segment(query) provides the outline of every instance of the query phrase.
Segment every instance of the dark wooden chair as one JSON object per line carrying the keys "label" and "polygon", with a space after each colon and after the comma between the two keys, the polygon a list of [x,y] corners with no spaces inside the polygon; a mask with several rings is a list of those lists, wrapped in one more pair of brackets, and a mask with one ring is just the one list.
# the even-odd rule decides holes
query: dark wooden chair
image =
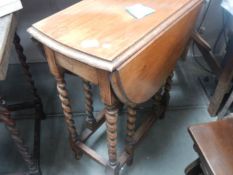
{"label": "dark wooden chair", "polygon": [[204,124],[194,125],[189,128],[189,132],[194,142],[194,149],[199,154],[199,158],[188,166],[185,171],[186,175],[232,175],[233,173],[233,116],[229,115],[225,119],[212,122]]}

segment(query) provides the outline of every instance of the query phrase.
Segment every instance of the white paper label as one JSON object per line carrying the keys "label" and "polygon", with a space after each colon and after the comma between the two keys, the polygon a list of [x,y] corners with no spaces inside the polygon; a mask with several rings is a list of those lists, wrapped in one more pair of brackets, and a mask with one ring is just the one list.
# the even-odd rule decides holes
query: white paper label
{"label": "white paper label", "polygon": [[126,9],[128,12],[129,13],[134,17],[138,19],[140,19],[150,14],[155,12],[155,10],[151,8],[141,4],[137,4],[127,7],[126,8]]}

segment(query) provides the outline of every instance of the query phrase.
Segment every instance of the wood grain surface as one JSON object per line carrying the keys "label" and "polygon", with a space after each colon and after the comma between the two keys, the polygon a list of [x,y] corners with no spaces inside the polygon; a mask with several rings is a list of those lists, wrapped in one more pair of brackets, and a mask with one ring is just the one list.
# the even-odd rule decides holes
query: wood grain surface
{"label": "wood grain surface", "polygon": [[33,24],[33,26],[29,31],[32,35],[34,37],[52,49],[54,43],[49,43],[42,40],[39,34],[45,35],[48,38],[64,46],[64,48],[59,50],[59,52],[64,54],[66,48],[73,49],[78,52],[89,56],[89,57],[78,57],[73,56],[72,58],[77,59],[82,62],[89,64],[94,61],[100,69],[102,64],[98,64],[98,60],[103,60],[112,63],[108,68],[103,66],[105,70],[112,70],[129,59],[132,55],[143,47],[158,35],[193,6],[200,3],[200,0],[149,0],[139,0],[136,2],[155,9],[155,13],[152,14],[141,19],[134,19],[126,10],[127,7],[136,3],[132,0],[126,1],[121,0],[117,1],[111,0],[85,0],[51,16],[37,23]]}
{"label": "wood grain surface", "polygon": [[173,70],[186,45],[189,40],[193,28],[199,11],[201,6],[198,4],[184,14],[184,16],[175,21],[174,20],[174,24],[165,30],[162,35],[148,44],[146,47],[141,49],[138,53],[133,56],[131,61],[125,63],[115,71],[112,75],[112,86],[118,97],[124,102],[129,101],[133,103],[141,103],[146,101],[152,97],[160,88],[165,82],[167,78]]}
{"label": "wood grain surface", "polygon": [[203,156],[206,163],[207,168],[209,168],[211,172],[208,172],[214,175],[232,175],[233,173],[233,165],[232,167],[233,161],[233,118],[228,119],[210,123],[193,126],[189,128],[189,131],[199,151],[197,152],[202,156]]}

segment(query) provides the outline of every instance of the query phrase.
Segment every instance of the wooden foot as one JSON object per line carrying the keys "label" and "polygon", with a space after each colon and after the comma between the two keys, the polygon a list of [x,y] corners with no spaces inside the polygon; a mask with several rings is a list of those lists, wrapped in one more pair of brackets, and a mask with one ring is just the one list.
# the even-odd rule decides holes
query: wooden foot
{"label": "wooden foot", "polygon": [[84,80],[83,81],[83,86],[85,98],[85,108],[87,116],[86,120],[86,124],[88,128],[92,130],[96,127],[97,123],[95,117],[94,119],[93,110],[93,102],[91,89],[91,85],[88,81]]}
{"label": "wooden foot", "polygon": [[128,166],[129,164],[129,166],[133,163],[134,147],[134,140],[133,138],[135,133],[136,121],[136,111],[134,107],[130,106],[128,106],[127,109],[127,134],[126,143],[127,141],[126,146],[126,151],[129,156],[127,163]]}
{"label": "wooden foot", "polygon": [[40,174],[39,168],[33,159],[31,153],[30,155],[28,147],[25,146],[23,139],[22,139],[18,130],[16,127],[16,125],[15,121],[11,118],[11,114],[9,110],[5,107],[5,101],[2,99],[0,99],[1,100],[0,109],[0,121],[1,121],[5,124],[7,129],[8,129],[13,140],[19,152],[26,163],[28,167],[29,171],[29,174],[35,174],[33,175]]}
{"label": "wooden foot", "polygon": [[109,165],[112,167],[118,166],[117,157],[117,147],[116,149],[117,143],[117,126],[118,112],[118,108],[117,110],[116,106],[112,105],[113,106],[106,106],[106,113],[105,113],[107,129],[107,137],[108,149],[109,161]]}
{"label": "wooden foot", "polygon": [[105,174],[108,175],[119,175],[119,173],[120,169],[119,164],[114,165],[108,164],[105,169]]}

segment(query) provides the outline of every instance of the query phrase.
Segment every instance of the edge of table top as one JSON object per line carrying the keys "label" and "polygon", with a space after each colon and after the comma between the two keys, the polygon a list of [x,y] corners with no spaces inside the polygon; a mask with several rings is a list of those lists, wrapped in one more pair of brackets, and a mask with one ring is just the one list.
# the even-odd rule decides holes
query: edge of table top
{"label": "edge of table top", "polygon": [[200,0],[194,0],[189,3],[183,8],[179,10],[172,16],[163,22],[160,26],[156,28],[137,42],[131,47],[129,48],[123,53],[119,55],[112,61],[108,61],[103,59],[83,52],[66,46],[65,45],[54,40],[44,34],[32,26],[27,30],[33,38],[37,39],[40,42],[53,50],[62,54],[70,58],[77,60],[81,62],[97,68],[112,72],[118,68],[123,64],[127,62],[131,61],[133,55],[138,52],[147,45],[154,40],[155,40],[167,30],[178,20],[183,16],[187,14],[190,10],[194,9],[194,8],[199,5],[204,1]]}
{"label": "edge of table top", "polygon": [[[207,150],[209,149],[205,146],[202,145],[204,144],[200,144],[201,140],[203,140],[204,139],[200,137],[200,133],[202,132],[206,132],[208,133],[210,132],[215,133],[219,135],[218,131],[219,132],[221,132],[222,129],[223,131],[224,126],[229,128],[230,126],[232,129],[233,121],[232,114],[230,114],[222,120],[214,121],[206,123],[198,124],[191,126],[188,129],[189,133],[198,149],[199,150],[200,150],[201,155],[198,156],[202,156],[208,165],[212,173],[215,174],[217,169],[216,170],[215,165],[219,162],[215,162],[214,160],[207,159],[209,153]],[[215,147],[216,142],[211,142],[211,143],[216,150],[218,150],[218,143]],[[208,142],[208,138],[206,141]],[[231,139],[230,137],[229,139]]]}

